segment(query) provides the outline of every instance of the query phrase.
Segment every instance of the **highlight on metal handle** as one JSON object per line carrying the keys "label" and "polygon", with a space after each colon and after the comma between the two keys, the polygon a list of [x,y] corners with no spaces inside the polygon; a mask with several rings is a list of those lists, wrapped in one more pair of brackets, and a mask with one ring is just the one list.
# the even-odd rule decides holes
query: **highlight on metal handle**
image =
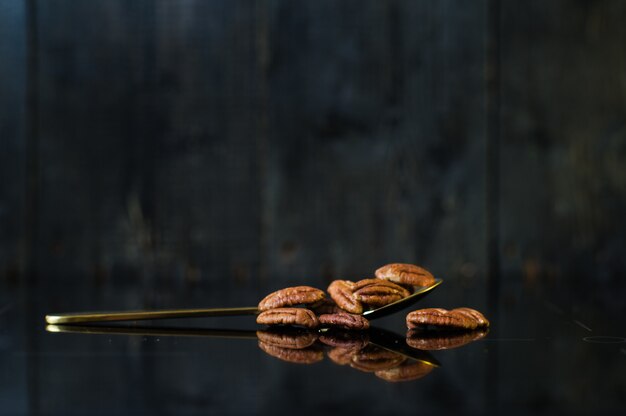
{"label": "highlight on metal handle", "polygon": [[236,316],[243,315],[255,315],[259,313],[257,307],[236,307],[234,308],[187,309],[153,310],[149,311],[148,310],[113,312],[84,312],[74,313],[52,314],[46,315],[45,319],[48,324],[69,324],[95,322],[110,322],[161,319],[171,319],[201,317]]}

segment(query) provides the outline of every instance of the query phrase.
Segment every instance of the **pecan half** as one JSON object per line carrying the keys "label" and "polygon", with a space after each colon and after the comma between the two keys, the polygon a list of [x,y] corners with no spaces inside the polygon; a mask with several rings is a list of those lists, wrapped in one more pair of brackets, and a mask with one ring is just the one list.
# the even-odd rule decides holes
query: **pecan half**
{"label": "pecan half", "polygon": [[310,347],[302,349],[297,349],[285,348],[266,343],[262,341],[258,341],[258,347],[268,354],[274,357],[291,363],[308,364],[312,364],[323,360],[324,356],[322,349]]}
{"label": "pecan half", "polygon": [[436,331],[435,333],[419,330],[412,329],[407,332],[406,344],[413,348],[423,350],[443,350],[457,348],[465,345],[482,338],[489,332],[485,329],[479,329],[471,331]]}
{"label": "pecan half", "polygon": [[408,363],[404,363],[396,367],[389,369],[376,371],[375,375],[380,378],[390,382],[401,382],[415,380],[423,377],[430,373],[434,368],[433,366],[419,361]]}
{"label": "pecan half", "polygon": [[401,295],[395,294],[391,294],[387,295],[359,295],[358,297],[361,302],[371,307],[381,307],[398,301],[402,299]]}
{"label": "pecan half", "polygon": [[354,293],[354,297],[363,303],[375,307],[380,307],[399,300],[410,295],[409,291],[402,287],[392,282],[379,279],[365,279],[356,283]]}
{"label": "pecan half", "polygon": [[295,349],[302,349],[310,346],[314,344],[318,337],[318,333],[311,331],[290,331],[280,330],[276,328],[264,331],[257,331],[256,333],[258,340],[264,343],[284,348]]}
{"label": "pecan half", "polygon": [[272,309],[302,304],[307,305],[315,304],[325,298],[325,294],[322,290],[308,286],[297,286],[295,287],[289,287],[271,293],[259,302],[258,307],[259,311],[264,311]]}
{"label": "pecan half", "polygon": [[466,307],[462,307],[460,308],[456,308],[451,311],[453,313],[462,315],[475,320],[479,327],[489,327],[489,322],[482,313],[474,309]]}
{"label": "pecan half", "polygon": [[410,295],[410,291],[406,288],[401,285],[391,281],[382,279],[374,278],[369,278],[360,280],[354,284],[353,291],[356,292],[362,292],[367,289],[373,287],[378,288],[382,287],[386,287],[401,295],[405,297]]}
{"label": "pecan half", "polygon": [[407,328],[412,329],[422,327],[431,326],[472,330],[484,325],[479,324],[479,319],[470,315],[465,311],[450,311],[440,308],[427,308],[410,312],[406,318]]}
{"label": "pecan half", "polygon": [[366,318],[361,315],[358,315],[346,313],[337,313],[335,314],[324,314],[319,316],[318,318],[321,325],[339,327],[347,329],[360,330],[365,330],[369,328],[369,322]]}
{"label": "pecan half", "polygon": [[346,280],[335,280],[328,286],[327,291],[330,296],[340,308],[350,313],[359,314],[363,312],[363,307],[360,301],[353,296],[354,282]]}
{"label": "pecan half", "polygon": [[434,276],[426,270],[418,266],[404,263],[392,263],[381,267],[375,271],[376,278],[388,280],[398,283],[406,284],[414,286],[429,286],[435,283]]}
{"label": "pecan half", "polygon": [[275,309],[271,309],[260,313],[257,317],[256,321],[258,324],[271,325],[296,325],[311,328],[315,328],[319,326],[319,321],[316,315],[310,310],[302,308],[277,308]]}
{"label": "pecan half", "polygon": [[396,367],[406,360],[406,358],[400,354],[369,345],[367,347],[360,351],[352,357],[351,367],[366,372],[373,372]]}

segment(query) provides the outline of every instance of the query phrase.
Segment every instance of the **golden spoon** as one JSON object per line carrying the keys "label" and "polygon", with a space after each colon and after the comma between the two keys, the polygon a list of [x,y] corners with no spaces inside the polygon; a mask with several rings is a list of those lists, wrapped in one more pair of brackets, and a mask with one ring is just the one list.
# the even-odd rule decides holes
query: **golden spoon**
{"label": "golden spoon", "polygon": [[[99,312],[87,312],[52,314],[46,315],[45,319],[48,324],[72,324],[94,322],[132,321],[141,320],[206,317],[256,315],[260,313],[257,307],[233,307],[231,308],[209,308],[154,310]],[[435,278],[435,283],[429,286],[418,288],[413,294],[400,300],[378,308],[365,311],[362,315],[371,320],[392,314],[413,304],[425,296],[444,281]]]}

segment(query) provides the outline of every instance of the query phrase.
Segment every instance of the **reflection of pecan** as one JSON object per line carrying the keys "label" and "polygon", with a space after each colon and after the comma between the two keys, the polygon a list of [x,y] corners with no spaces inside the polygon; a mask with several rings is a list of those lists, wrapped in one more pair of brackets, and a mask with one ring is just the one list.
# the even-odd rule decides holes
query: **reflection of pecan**
{"label": "reflection of pecan", "polygon": [[411,329],[407,333],[406,343],[411,347],[422,350],[441,350],[457,348],[482,338],[488,333],[488,329],[479,329],[471,331],[436,331],[434,332]]}
{"label": "reflection of pecan", "polygon": [[478,315],[468,312],[468,308],[464,308],[460,311],[456,310],[449,311],[441,308],[427,308],[414,311],[409,313],[406,318],[407,327],[411,329],[428,326],[432,326],[473,330],[479,327],[484,327],[489,325],[488,321],[479,312],[475,311]]}
{"label": "reflection of pecan", "polygon": [[318,348],[310,347],[302,349],[298,349],[284,348],[269,344],[259,340],[258,345],[263,351],[272,356],[281,360],[293,363],[310,364],[322,361],[324,356],[322,350]]}
{"label": "reflection of pecan", "polygon": [[350,349],[356,352],[357,351],[363,349],[369,342],[369,337],[368,332],[344,330],[336,328],[331,328],[319,336],[320,341],[325,344],[332,347],[339,347],[345,349]]}
{"label": "reflection of pecan", "polygon": [[327,356],[335,363],[339,365],[346,365],[351,363],[353,357],[356,353],[355,349],[350,348],[334,347],[327,352]]}
{"label": "reflection of pecan", "polygon": [[302,304],[307,305],[314,304],[325,298],[325,293],[321,290],[308,286],[297,286],[283,289],[274,292],[268,295],[258,304],[258,308],[260,311]]}
{"label": "reflection of pecan", "polygon": [[287,331],[275,329],[263,331],[257,331],[257,338],[264,343],[284,348],[297,349],[305,348],[311,346],[318,339],[318,333],[310,331]]}
{"label": "reflection of pecan", "polygon": [[273,325],[297,325],[309,328],[315,328],[320,325],[318,319],[312,311],[302,308],[278,308],[276,309],[271,309],[260,313],[257,317],[256,321],[258,324]]}
{"label": "reflection of pecan", "polygon": [[405,363],[390,369],[375,371],[375,375],[389,382],[398,382],[415,380],[423,377],[430,373],[433,370],[434,366],[418,361]]}
{"label": "reflection of pecan", "polygon": [[379,279],[365,279],[356,283],[354,293],[354,297],[369,306],[380,307],[399,300],[410,295],[409,291],[402,287],[392,282]]}
{"label": "reflection of pecan", "polygon": [[429,286],[435,283],[435,280],[432,274],[426,270],[416,265],[400,263],[392,263],[384,266],[376,270],[375,274],[377,278],[389,280],[394,282],[416,286]]}
{"label": "reflection of pecan", "polygon": [[357,315],[346,313],[338,313],[336,314],[324,314],[319,316],[319,321],[322,325],[327,326],[342,327],[340,328],[359,330],[364,330],[369,328],[369,321],[361,315]]}
{"label": "reflection of pecan", "polygon": [[337,364],[342,365],[346,365],[351,363],[354,356],[368,345],[369,341],[369,337],[368,332],[344,330],[336,328],[332,328],[320,335],[319,340],[323,343],[332,347],[327,353],[328,357]]}
{"label": "reflection of pecan", "polygon": [[367,347],[360,351],[352,357],[351,367],[366,372],[375,372],[375,371],[387,369],[395,367],[404,362],[406,358],[400,354],[370,345],[367,346]]}
{"label": "reflection of pecan", "polygon": [[353,289],[355,285],[353,282],[346,280],[335,280],[328,286],[327,290],[330,296],[336,303],[339,307],[351,313],[358,314],[363,312],[362,303],[353,296]]}

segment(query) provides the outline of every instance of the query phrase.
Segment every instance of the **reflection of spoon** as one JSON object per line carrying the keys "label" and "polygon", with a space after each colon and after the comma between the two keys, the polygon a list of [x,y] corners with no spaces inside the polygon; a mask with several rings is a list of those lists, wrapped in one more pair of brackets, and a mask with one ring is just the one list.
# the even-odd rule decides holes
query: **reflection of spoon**
{"label": "reflection of spoon", "polygon": [[[199,337],[242,339],[258,340],[256,330],[213,329],[193,328],[154,327],[122,326],[99,326],[57,325],[46,325],[46,331],[56,333],[108,334],[127,335],[160,336]],[[427,351],[413,349],[407,345],[404,338],[390,331],[375,327],[371,327],[368,332],[371,344],[396,353],[408,358],[436,367],[442,365]],[[356,331],[354,336],[361,336],[360,331]],[[347,330],[344,334],[351,334]]]}
{"label": "reflection of spoon", "polygon": [[91,334],[132,335],[155,336],[202,337],[225,338],[238,339],[257,339],[256,331],[248,330],[220,329],[188,328],[162,327],[119,326],[99,326],[57,325],[46,325],[46,331],[54,333],[72,333]]}
{"label": "reflection of spoon", "polygon": [[393,332],[381,328],[373,327],[369,330],[370,339],[370,343],[388,350],[398,353],[405,357],[436,367],[442,366],[429,352],[428,354],[427,351],[415,349],[407,345],[405,338]]}
{"label": "reflection of spoon", "polygon": [[[72,324],[74,323],[126,321],[202,317],[230,316],[251,315],[257,315],[260,311],[255,307],[236,307],[231,308],[189,309],[154,310],[144,311],[102,312],[90,312],[55,314],[48,315],[45,317],[47,324]],[[442,283],[442,279],[436,279],[432,285],[425,287],[418,288],[413,294],[400,300],[384,306],[363,312],[363,316],[371,320],[389,315],[407,307],[413,304],[429,293],[440,284]]]}

